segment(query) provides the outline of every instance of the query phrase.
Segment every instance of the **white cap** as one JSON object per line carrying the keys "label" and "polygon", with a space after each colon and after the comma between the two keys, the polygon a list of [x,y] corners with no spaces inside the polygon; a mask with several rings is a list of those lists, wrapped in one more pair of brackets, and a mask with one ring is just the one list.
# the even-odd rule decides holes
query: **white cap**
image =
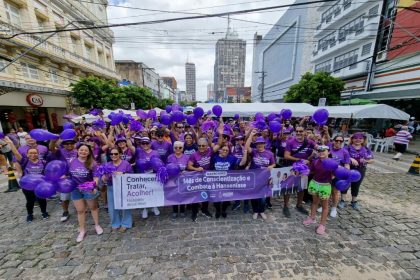
{"label": "white cap", "polygon": [[415,120],[415,117],[411,117],[410,120]]}

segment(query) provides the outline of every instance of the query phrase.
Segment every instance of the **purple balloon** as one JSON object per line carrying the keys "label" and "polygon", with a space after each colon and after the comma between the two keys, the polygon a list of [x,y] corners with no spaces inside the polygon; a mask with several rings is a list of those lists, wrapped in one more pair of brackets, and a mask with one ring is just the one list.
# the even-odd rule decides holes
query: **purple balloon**
{"label": "purple balloon", "polygon": [[355,169],[351,170],[350,169],[349,176],[349,181],[354,182],[356,182],[360,180],[361,178],[361,173],[357,170],[353,170]]}
{"label": "purple balloon", "polygon": [[220,117],[222,114],[223,110],[221,106],[219,105],[214,105],[212,109],[213,114],[217,117]]}
{"label": "purple balloon", "polygon": [[180,111],[176,111],[172,113],[172,120],[176,122],[182,122],[184,119],[184,114]]}
{"label": "purple balloon", "polygon": [[171,163],[167,165],[166,164],[166,169],[169,177],[174,177],[178,175],[181,171],[181,170],[178,164]]}
{"label": "purple balloon", "polygon": [[152,109],[148,111],[148,118],[150,118],[155,119],[156,117],[156,110]]}
{"label": "purple balloon", "polygon": [[326,123],[328,119],[329,115],[329,113],[326,109],[320,108],[322,109],[317,109],[314,113],[312,117],[312,118],[318,125],[322,125]]}
{"label": "purple balloon", "polygon": [[58,183],[58,187],[57,191],[61,193],[69,193],[73,191],[77,186],[77,185],[72,179],[67,178],[60,180]]}
{"label": "purple balloon", "polygon": [[207,115],[211,115],[212,113],[211,109],[210,111],[209,109],[207,112]]}
{"label": "purple balloon", "polygon": [[258,121],[264,121],[264,115],[261,113],[259,112],[255,114],[255,120]]}
{"label": "purple balloon", "polygon": [[193,112],[194,116],[198,119],[202,117],[204,115],[204,111],[201,107],[197,107],[195,108],[194,108]]}
{"label": "purple balloon", "polygon": [[161,111],[160,111],[159,115],[161,116],[169,114],[164,110],[163,110]]}
{"label": "purple balloon", "polygon": [[333,171],[338,168],[338,164],[335,160],[330,158],[327,158],[322,160],[322,166],[327,170]]}
{"label": "purple balloon", "polygon": [[57,140],[59,137],[59,135],[55,134],[43,129],[34,129],[32,130],[31,130],[29,134],[30,134],[31,138],[36,139],[34,140],[40,141]]}
{"label": "purple balloon", "polygon": [[192,115],[188,115],[186,119],[188,124],[191,125],[191,126],[196,124],[197,123],[197,119],[196,116]]}
{"label": "purple balloon", "polygon": [[161,115],[160,120],[161,123],[165,125],[170,125],[172,121],[171,118],[171,116],[166,114],[165,115]]}
{"label": "purple balloon", "polygon": [[46,165],[44,170],[45,176],[47,180],[55,181],[59,180],[62,176],[66,174],[67,172],[68,167],[66,162],[58,160],[53,160]]}
{"label": "purple balloon", "polygon": [[69,122],[67,124],[66,122],[63,126],[64,131],[65,130],[68,129],[74,129],[74,124]]}
{"label": "purple balloon", "polygon": [[34,191],[36,196],[39,198],[46,199],[52,196],[56,193],[58,187],[57,186],[57,185],[49,181],[46,181],[42,182],[38,185],[37,186]]}
{"label": "purple balloon", "polygon": [[270,113],[267,117],[268,121],[270,121],[270,122],[276,119],[276,114],[274,113]]}
{"label": "purple balloon", "polygon": [[334,174],[335,176],[336,177],[341,180],[348,180],[350,174],[350,170],[344,167],[340,166],[335,170]]}
{"label": "purple balloon", "polygon": [[77,135],[76,131],[73,129],[66,129],[60,134],[60,138],[64,140],[64,139],[68,140],[69,139],[74,139]]}
{"label": "purple balloon", "polygon": [[3,132],[0,132],[0,139],[4,139],[5,136]]}
{"label": "purple balloon", "polygon": [[143,109],[138,109],[136,112],[137,116],[141,119],[147,119],[147,113],[142,110]]}
{"label": "purple balloon", "polygon": [[167,105],[165,109],[165,110],[168,114],[171,113],[172,109],[172,106],[171,105]]}
{"label": "purple balloon", "polygon": [[178,104],[174,103],[173,105],[172,103],[172,112],[179,111],[183,112],[182,111],[182,107]]}
{"label": "purple balloon", "polygon": [[150,170],[151,169],[151,165],[150,161],[146,161],[145,159],[140,159],[136,160],[136,165],[138,172],[143,173],[146,171]]}
{"label": "purple balloon", "polygon": [[284,109],[281,114],[283,119],[285,119],[286,120],[291,118],[292,116],[292,111],[289,109]]}
{"label": "purple balloon", "polygon": [[281,131],[281,124],[279,122],[275,121],[271,121],[269,124],[269,127],[272,132],[277,133]]}
{"label": "purple balloon", "polygon": [[33,191],[36,187],[36,186],[45,181],[45,176],[40,174],[29,174],[25,175],[20,179],[19,184],[21,188],[26,190]]}
{"label": "purple balloon", "polygon": [[340,180],[336,182],[334,186],[338,191],[346,191],[350,186],[350,182],[346,180]]}
{"label": "purple balloon", "polygon": [[239,114],[235,114],[234,117],[235,120],[237,120],[241,117],[240,116]]}
{"label": "purple balloon", "polygon": [[160,167],[164,166],[164,164],[162,160],[161,161],[160,157],[153,156],[150,160],[151,166],[156,173]]}

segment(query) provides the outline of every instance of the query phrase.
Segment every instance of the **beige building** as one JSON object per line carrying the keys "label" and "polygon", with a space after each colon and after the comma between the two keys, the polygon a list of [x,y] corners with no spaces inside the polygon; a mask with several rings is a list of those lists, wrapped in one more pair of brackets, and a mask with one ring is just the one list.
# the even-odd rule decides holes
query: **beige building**
{"label": "beige building", "polygon": [[[24,126],[27,130],[36,127],[46,127],[53,130],[58,128],[63,122],[62,116],[72,111],[73,103],[68,96],[70,83],[76,82],[82,77],[92,75],[109,79],[117,79],[112,49],[114,38],[113,32],[109,29],[94,29],[92,30],[78,30],[58,33],[8,67],[0,73],[0,129],[6,130],[11,127]],[[41,34],[23,34],[8,39],[11,35],[27,32],[65,29],[107,24],[106,0],[96,0],[93,4],[86,1],[56,0],[0,0],[0,46],[0,69],[7,65],[9,61],[44,39],[51,33]]]}

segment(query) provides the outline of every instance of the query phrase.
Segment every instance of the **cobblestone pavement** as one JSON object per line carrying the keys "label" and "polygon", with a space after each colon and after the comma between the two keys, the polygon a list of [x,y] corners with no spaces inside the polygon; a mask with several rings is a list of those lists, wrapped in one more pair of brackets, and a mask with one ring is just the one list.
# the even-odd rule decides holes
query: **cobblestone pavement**
{"label": "cobblestone pavement", "polygon": [[[322,237],[316,235],[315,226],[306,228],[301,224],[304,216],[293,210],[291,219],[284,218],[281,213],[281,201],[274,198],[268,221],[253,221],[250,214],[239,212],[229,213],[227,219],[217,220],[200,217],[199,223],[195,224],[188,219],[171,220],[167,209],[158,217],[150,216],[147,221],[140,220],[139,211],[135,211],[135,227],[125,233],[112,233],[108,227],[102,236],[94,235],[93,226],[89,226],[89,236],[80,244],[76,244],[77,224],[73,206],[71,219],[65,223],[57,222],[61,213],[57,200],[50,200],[48,206],[51,217],[48,221],[41,220],[39,208],[35,209],[35,221],[26,225],[23,193],[0,193],[0,279],[241,279],[420,279],[420,232],[419,177],[397,173],[387,174],[369,173],[360,195],[362,209],[358,211],[347,208],[339,212],[339,218],[328,222],[326,235]],[[101,218],[103,227],[109,224],[106,213],[102,208]]]}

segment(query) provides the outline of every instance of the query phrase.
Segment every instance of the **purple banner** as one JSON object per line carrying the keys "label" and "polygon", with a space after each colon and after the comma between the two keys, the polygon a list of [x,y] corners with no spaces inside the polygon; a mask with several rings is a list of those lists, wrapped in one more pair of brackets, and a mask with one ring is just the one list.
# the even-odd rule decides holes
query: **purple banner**
{"label": "purple banner", "polygon": [[221,171],[190,172],[186,172],[179,175],[175,178],[169,181],[164,187],[165,205],[189,204],[203,202],[207,201],[212,202],[242,200],[253,199],[271,196],[272,192],[269,185],[270,173],[269,169],[257,169],[253,170]]}

